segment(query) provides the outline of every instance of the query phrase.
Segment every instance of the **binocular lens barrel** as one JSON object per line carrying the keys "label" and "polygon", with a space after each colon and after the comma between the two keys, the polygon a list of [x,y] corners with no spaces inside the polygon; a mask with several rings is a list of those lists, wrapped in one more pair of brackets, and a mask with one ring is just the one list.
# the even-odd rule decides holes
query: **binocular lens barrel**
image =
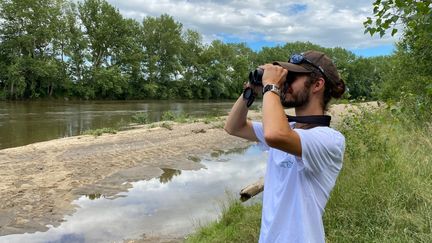
{"label": "binocular lens barrel", "polygon": [[251,84],[258,85],[262,85],[262,79],[264,71],[262,68],[258,68],[249,73],[249,81]]}

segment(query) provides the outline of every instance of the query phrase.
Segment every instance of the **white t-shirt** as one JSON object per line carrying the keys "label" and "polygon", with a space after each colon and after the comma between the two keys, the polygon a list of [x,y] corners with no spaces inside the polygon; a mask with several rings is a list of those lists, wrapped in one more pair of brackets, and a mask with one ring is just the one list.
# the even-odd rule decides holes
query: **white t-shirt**
{"label": "white t-shirt", "polygon": [[[269,153],[265,178],[261,229],[259,243],[292,242],[325,242],[325,236],[322,218],[325,206],[340,170],[341,170],[345,145],[345,138],[340,132],[328,127],[316,127],[308,130],[300,129],[294,129],[300,137],[302,150],[302,158],[293,155],[277,149],[271,148],[265,143],[262,123],[253,121],[253,127],[261,148]],[[292,128],[294,123],[291,123]]]}

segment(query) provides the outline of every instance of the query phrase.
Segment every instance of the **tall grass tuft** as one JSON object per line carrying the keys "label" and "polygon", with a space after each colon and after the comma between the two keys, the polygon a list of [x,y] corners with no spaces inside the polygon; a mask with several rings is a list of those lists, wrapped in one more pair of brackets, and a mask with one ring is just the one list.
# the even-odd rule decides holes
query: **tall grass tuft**
{"label": "tall grass tuft", "polygon": [[161,119],[161,121],[172,121],[180,123],[183,123],[188,122],[189,119],[189,115],[183,112],[177,114],[171,111],[166,111],[162,114]]}
{"label": "tall grass tuft", "polygon": [[203,227],[195,234],[189,237],[185,242],[196,243],[207,242],[212,243],[235,242],[243,243],[244,242],[258,242],[261,213],[261,204],[255,204],[251,206],[245,206],[239,201],[231,198],[228,202],[229,203],[222,208],[222,215],[218,221]]}

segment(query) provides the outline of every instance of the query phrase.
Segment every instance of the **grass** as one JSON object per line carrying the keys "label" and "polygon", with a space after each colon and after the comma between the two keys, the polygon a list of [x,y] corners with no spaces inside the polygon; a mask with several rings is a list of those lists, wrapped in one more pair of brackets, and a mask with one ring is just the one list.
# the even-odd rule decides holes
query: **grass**
{"label": "grass", "polygon": [[361,116],[347,119],[342,131],[345,135],[347,140],[344,166],[326,209],[325,224],[328,242],[356,241],[367,242],[432,242],[432,172],[431,137],[432,129],[413,123],[408,127],[402,123],[387,110],[377,114],[365,113]]}
{"label": "grass", "polygon": [[150,120],[148,114],[143,112],[139,112],[137,113],[131,117],[132,121],[139,124],[146,124],[150,123]]}
{"label": "grass", "polygon": [[190,121],[189,116],[188,114],[182,112],[182,113],[177,114],[171,111],[166,111],[162,114],[161,119],[163,121],[173,121],[179,123],[185,123]]}
{"label": "grass", "polygon": [[228,203],[222,209],[222,215],[218,221],[210,224],[200,229],[198,233],[187,238],[186,242],[196,243],[207,242],[211,243],[236,242],[258,242],[259,230],[261,211],[261,204],[255,204],[251,206],[245,206],[240,202],[238,200],[230,199]]}
{"label": "grass", "polygon": [[[414,120],[409,127],[389,110],[384,110],[374,113],[363,112],[356,116],[346,118],[340,129],[346,138],[346,147],[344,165],[329,199],[324,217],[324,222],[326,234],[326,242],[432,242],[432,152],[432,124],[416,124]],[[257,242],[261,212],[261,205],[244,206],[238,201],[232,201],[230,206],[223,212],[220,220],[200,229],[188,239],[188,242]]]}
{"label": "grass", "polygon": [[212,128],[219,129],[223,129],[225,125],[225,122],[223,121],[218,121],[220,122],[215,122],[212,127]]}
{"label": "grass", "polygon": [[82,133],[82,135],[91,135],[96,136],[94,137],[100,136],[105,133],[114,134],[118,133],[117,132],[117,130],[113,128],[101,128],[99,129],[95,129],[87,130]]}
{"label": "grass", "polygon": [[152,124],[151,123],[151,127],[155,127],[158,126],[171,130],[173,129],[173,123],[170,122],[178,123],[182,123],[201,122],[208,124],[214,123],[212,127],[213,128],[219,129],[223,128],[225,124],[222,118],[218,116],[207,116],[199,118],[193,118],[188,115],[189,114],[182,113],[176,114],[171,111],[167,111],[162,114],[161,121],[163,122],[159,122],[158,125]]}
{"label": "grass", "polygon": [[[190,118],[189,115],[184,113],[176,114],[171,111],[167,111],[162,114],[161,122],[151,122],[149,117],[147,113],[139,112],[133,115],[131,119],[134,123],[141,124],[149,124],[148,127],[149,128],[161,127],[169,130],[173,130],[173,123],[203,122],[206,124],[214,123],[212,128],[220,129],[224,127],[224,123],[219,116],[208,116],[201,118]],[[105,133],[114,134],[118,133],[118,129],[114,128],[101,128],[99,129],[93,129],[87,130],[81,133],[81,135],[92,135],[96,137],[100,136]],[[118,127],[129,129],[127,128],[132,124],[128,124],[124,121],[121,121],[118,125]]]}
{"label": "grass", "polygon": [[206,124],[208,124],[212,123],[217,122],[219,123],[224,121],[224,118],[223,118],[219,116],[204,116],[206,117],[201,117],[193,119],[192,121],[195,122],[202,122]]}
{"label": "grass", "polygon": [[167,122],[162,122],[164,123],[161,123],[160,127],[161,125],[161,127],[166,129],[171,130],[173,129],[172,124],[171,124]]}
{"label": "grass", "polygon": [[[191,119],[190,119],[188,114],[184,113],[181,113],[177,114],[171,111],[165,111],[161,116],[161,121],[171,121],[179,123],[182,123],[191,122]],[[153,123],[147,113],[142,112],[138,112],[131,117],[131,121],[138,124],[148,124]]]}
{"label": "grass", "polygon": [[174,124],[168,122],[180,123],[184,123],[201,122],[208,124],[215,123],[212,128],[223,128],[224,124],[219,116],[207,116],[199,118],[199,117],[192,118],[188,114],[184,113],[175,113],[171,111],[167,111],[162,114],[160,122],[151,122],[149,117],[147,113],[139,112],[135,114],[131,117],[132,122],[139,124],[149,124],[149,128],[162,127],[167,129],[172,130],[172,125]]}

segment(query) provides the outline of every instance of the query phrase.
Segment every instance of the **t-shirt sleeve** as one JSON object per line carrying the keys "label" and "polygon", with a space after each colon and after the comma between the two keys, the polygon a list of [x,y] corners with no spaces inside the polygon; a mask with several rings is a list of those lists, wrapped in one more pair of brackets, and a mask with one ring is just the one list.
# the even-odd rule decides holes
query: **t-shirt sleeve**
{"label": "t-shirt sleeve", "polygon": [[263,151],[267,151],[269,150],[269,146],[266,143],[264,137],[263,126],[261,122],[252,122],[253,128],[256,136],[259,142],[258,141],[258,145]]}
{"label": "t-shirt sleeve", "polygon": [[338,170],[341,168],[345,146],[345,140],[344,136],[340,133],[334,130],[327,128],[316,128],[305,130],[301,129],[297,129],[293,130],[299,134],[301,142],[302,152],[302,160],[306,168],[314,172],[320,172],[327,168],[333,168]]}

